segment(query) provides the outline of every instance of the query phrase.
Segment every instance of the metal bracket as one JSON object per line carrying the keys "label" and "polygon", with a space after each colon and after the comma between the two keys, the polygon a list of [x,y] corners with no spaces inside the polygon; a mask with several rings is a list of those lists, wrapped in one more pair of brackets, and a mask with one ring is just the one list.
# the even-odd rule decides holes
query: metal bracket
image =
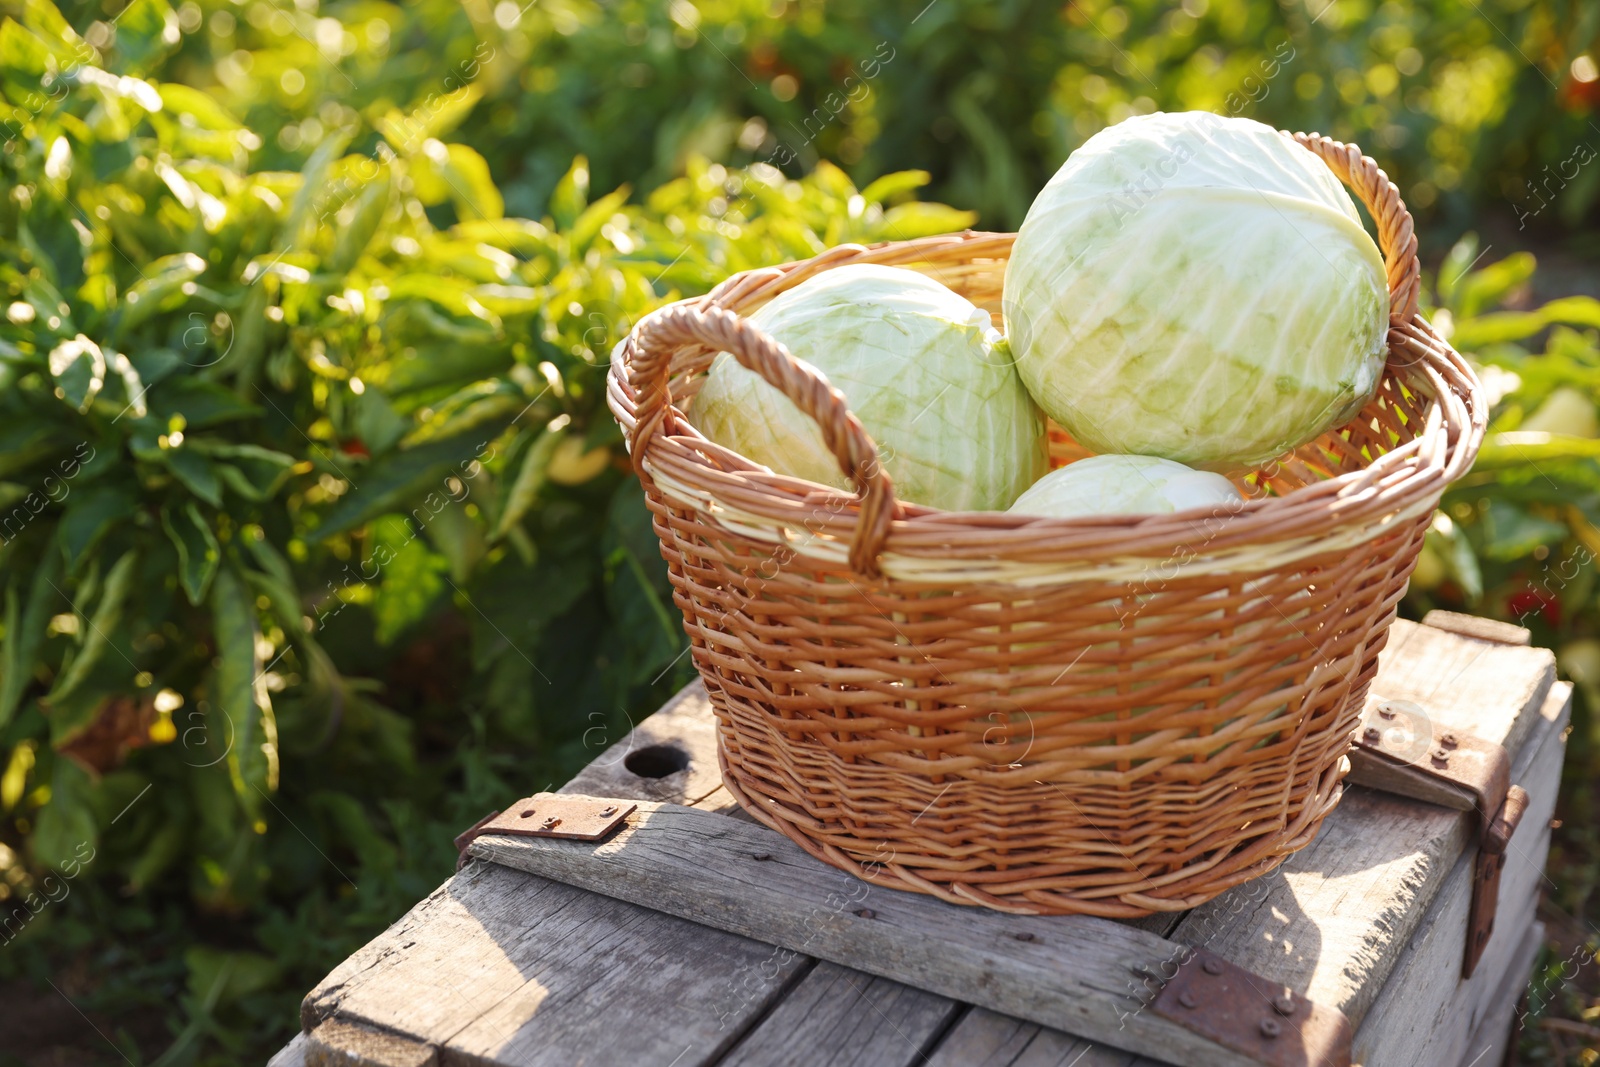
{"label": "metal bracket", "polygon": [[1338,1009],[1322,1006],[1280,984],[1268,980],[1203,949],[1194,949],[1150,1005],[1155,1014],[1268,1067],[1350,1067],[1352,1051],[1352,1029],[1348,1018]]}
{"label": "metal bracket", "polygon": [[1421,707],[1408,701],[1384,700],[1369,708],[1358,729],[1352,754],[1350,781],[1477,814],[1479,840],[1462,977],[1471,977],[1493,930],[1497,911],[1500,874],[1505,862],[1505,851],[1527,805],[1528,797],[1522,787],[1510,784],[1510,758],[1504,747],[1462,731],[1444,731],[1435,736],[1431,720]]}
{"label": "metal bracket", "polygon": [[555,838],[594,842],[602,840],[617,829],[638,806],[633,802],[564,794],[542,793],[516,802],[503,812],[492,812],[456,837],[454,842],[458,852],[458,870],[465,864],[467,846],[478,837],[487,834]]}

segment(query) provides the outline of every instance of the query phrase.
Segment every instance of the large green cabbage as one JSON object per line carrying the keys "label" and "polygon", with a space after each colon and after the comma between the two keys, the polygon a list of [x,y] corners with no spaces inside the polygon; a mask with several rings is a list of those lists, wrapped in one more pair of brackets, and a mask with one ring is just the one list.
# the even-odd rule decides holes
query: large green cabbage
{"label": "large green cabbage", "polygon": [[[1003,510],[1047,468],[1044,420],[1015,372],[1007,346],[985,312],[939,283],[911,270],[869,265],[832,268],[777,297],[749,319],[819,371],[846,396],[850,408],[876,442],[899,498],[949,510]],[[706,437],[780,473],[843,488],[850,486],[814,423],[783,395],[725,353],[718,354],[690,410],[691,421]]]}
{"label": "large green cabbage", "polygon": [[1235,514],[1244,501],[1237,489],[1220,474],[1195,470],[1182,464],[1158,458],[1132,455],[1101,455],[1083,459],[1047,474],[1020,496],[1008,510],[1017,514],[1066,518],[1107,515],[1164,514],[1211,506],[1223,514]]}
{"label": "large green cabbage", "polygon": [[1017,237],[1004,282],[1006,330],[1025,383],[1043,409],[1092,451],[1153,455],[1223,471],[1259,465],[1354,417],[1376,389],[1385,355],[1387,295],[1383,260],[1340,182],[1320,159],[1276,130],[1251,120],[1196,112],[1135,117],[1094,135],[1070,157],[1034,202]]}

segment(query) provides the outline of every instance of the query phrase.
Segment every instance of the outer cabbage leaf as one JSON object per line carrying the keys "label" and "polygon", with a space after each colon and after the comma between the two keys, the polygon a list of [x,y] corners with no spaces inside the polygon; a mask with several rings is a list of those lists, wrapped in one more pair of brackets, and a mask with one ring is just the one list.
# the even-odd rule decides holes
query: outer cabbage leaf
{"label": "outer cabbage leaf", "polygon": [[1320,159],[1279,132],[1251,120],[1194,112],[1133,118],[1099,133],[1076,151],[1036,199],[1019,233],[1005,278],[1004,312],[1020,375],[1044,410],[1094,452],[1152,455],[1224,471],[1259,465],[1354,417],[1376,388],[1385,355],[1387,293],[1383,261],[1342,186]]}
{"label": "outer cabbage leaf", "polygon": [[[787,347],[793,355],[819,369],[846,397],[852,410],[879,447],[885,466],[901,499],[949,510],[997,510],[1005,508],[1048,467],[1042,416],[1017,377],[1008,348],[985,312],[938,282],[910,270],[869,265],[832,268],[777,297],[749,319]],[[814,423],[783,395],[727,353],[720,353],[692,405],[691,420],[708,438],[780,473],[846,489],[851,487]]]}

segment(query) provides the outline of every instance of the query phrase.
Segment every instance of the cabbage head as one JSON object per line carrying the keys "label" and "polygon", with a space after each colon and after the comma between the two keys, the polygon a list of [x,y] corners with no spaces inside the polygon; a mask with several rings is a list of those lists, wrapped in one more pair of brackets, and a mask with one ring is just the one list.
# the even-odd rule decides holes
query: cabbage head
{"label": "cabbage head", "polygon": [[[987,313],[941,284],[912,270],[872,265],[847,265],[825,271],[779,296],[750,316],[750,321],[827,376],[874,440],[900,499],[949,510],[1003,510],[1048,467],[1044,419],[1019,379],[1006,345]],[[814,423],[788,399],[724,351],[715,358],[688,415],[704,436],[774,471],[844,489],[852,488]]]}
{"label": "cabbage head", "polygon": [[1009,509],[1010,513],[1047,517],[1072,518],[1101,515],[1165,514],[1209,506],[1231,516],[1244,501],[1235,486],[1219,474],[1196,470],[1179,463],[1159,458],[1133,455],[1102,455],[1086,458],[1047,474],[1021,495]]}
{"label": "cabbage head", "polygon": [[1033,203],[1018,235],[1005,276],[1003,301],[1007,332],[1024,382],[1046,412],[1093,452],[1152,455],[1225,472],[1258,466],[1353,418],[1376,390],[1385,357],[1387,290],[1383,260],[1340,182],[1319,158],[1274,129],[1252,120],[1191,112],[1134,117],[1094,135],[1073,153]]}

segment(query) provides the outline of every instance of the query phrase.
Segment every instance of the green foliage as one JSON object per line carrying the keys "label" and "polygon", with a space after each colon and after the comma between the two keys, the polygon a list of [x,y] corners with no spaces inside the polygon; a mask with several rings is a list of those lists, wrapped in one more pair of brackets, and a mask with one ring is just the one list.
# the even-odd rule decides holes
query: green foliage
{"label": "green foliage", "polygon": [[[599,738],[614,739],[691,675],[654,536],[603,396],[607,355],[642,313],[746,268],[810,255],[828,246],[966,226],[971,214],[907,201],[926,175],[897,175],[864,194],[830,164],[795,182],[770,165],[731,170],[696,157],[646,195],[592,193],[586,159],[568,160],[542,217],[512,218],[481,154],[446,138],[474,107],[476,87],[411,109],[317,110],[329,123],[289,170],[252,129],[284,127],[234,99],[161,78],[185,71],[186,32],[164,0],[136,0],[98,46],[78,36],[45,0],[33,0],[0,25],[9,137],[0,159],[0,486],[0,840],[15,895],[76,860],[78,904],[42,910],[0,958],[0,975],[24,973],[77,944],[101,964],[112,939],[166,968],[155,985],[107,981],[95,1004],[177,1010],[168,1063],[255,1055],[293,1019],[296,995],[449,872],[449,836],[486,810],[570,776]],[[256,55],[247,85],[270,100],[295,68],[269,50]],[[219,941],[157,903],[182,901],[200,915],[243,923]]]}
{"label": "green foliage", "polygon": [[[977,209],[989,227],[1015,229],[1035,192],[1073,148],[1102,127],[1138,111],[1208,109],[1357,141],[1401,181],[1413,210],[1458,232],[1486,207],[1548,228],[1582,219],[1600,193],[1600,169],[1584,166],[1600,147],[1594,126],[1600,82],[1580,80],[1572,63],[1596,45],[1600,8],[1573,0],[1299,0],[1277,4],[1237,0],[1003,0],[841,0],[565,0],[556,4],[359,3],[317,11],[256,0],[239,5],[206,0],[172,63],[263,136],[265,165],[297,170],[311,149],[358,113],[382,123],[395,146],[453,135],[466,144],[443,150],[428,181],[441,201],[471,195],[487,162],[511,214],[550,213],[565,228],[559,184],[574,154],[588,156],[596,188],[652,187],[678,174],[697,153],[738,165],[762,160],[799,174],[823,159],[841,162],[859,183],[900,169],[928,167],[937,198]],[[330,13],[344,23],[338,35],[318,17]]]}

